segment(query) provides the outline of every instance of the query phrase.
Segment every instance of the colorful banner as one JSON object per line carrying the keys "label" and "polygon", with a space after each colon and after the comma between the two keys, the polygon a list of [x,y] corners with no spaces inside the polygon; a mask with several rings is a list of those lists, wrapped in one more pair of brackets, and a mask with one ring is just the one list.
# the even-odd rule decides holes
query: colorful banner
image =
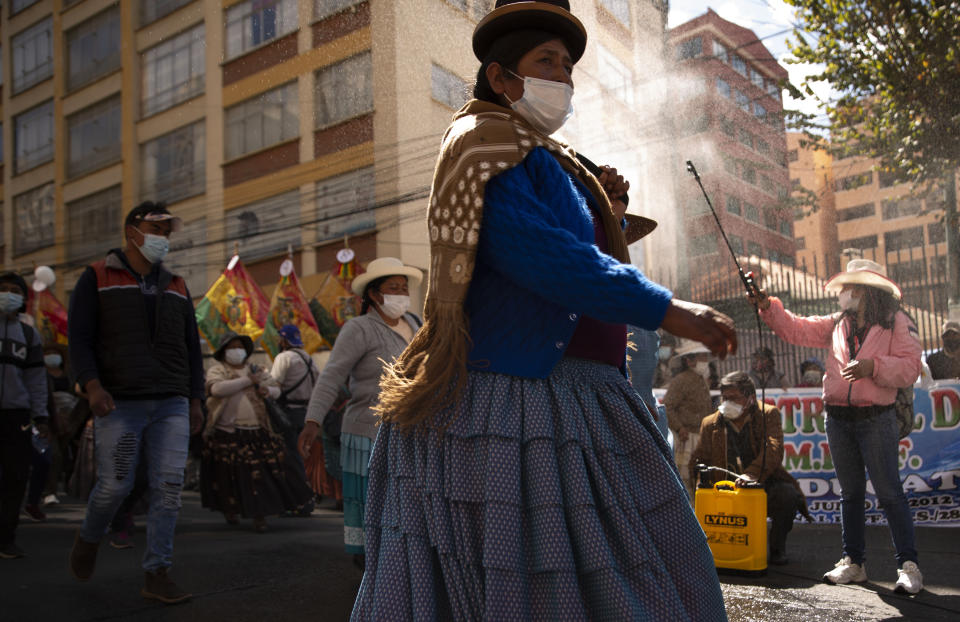
{"label": "colorful banner", "polygon": [[285,261],[280,270],[281,278],[273,293],[267,320],[261,340],[263,347],[272,360],[279,352],[280,337],[277,331],[281,327],[288,324],[296,325],[300,330],[304,350],[308,353],[312,353],[322,348],[330,348],[329,344],[321,335],[318,327],[296,275],[292,262]]}
{"label": "colorful banner", "polygon": [[68,327],[67,310],[48,288],[38,292],[31,288],[28,298],[28,313],[35,318],[37,328],[40,332],[44,344],[55,344],[68,345]]}
{"label": "colorful banner", "polygon": [[[960,383],[940,381],[927,388],[914,388],[914,407],[917,423],[912,433],[900,441],[900,475],[916,525],[960,527],[960,387]],[[823,402],[820,388],[797,388],[786,390],[766,390],[766,400],[779,406],[783,417],[784,437],[784,466],[797,480],[806,497],[807,506],[816,523],[840,523],[840,490],[824,428]],[[867,524],[886,524],[871,484],[867,481],[866,516]],[[661,399],[663,390],[654,392]]]}
{"label": "colorful banner", "polygon": [[310,308],[324,338],[330,343],[334,343],[340,329],[346,321],[358,315],[361,307],[360,298],[356,296],[336,277],[332,274],[328,274],[310,304]]}
{"label": "colorful banner", "polygon": [[197,305],[195,310],[199,330],[212,349],[216,349],[224,333],[231,330],[239,334],[247,335],[256,341],[261,336],[269,307],[268,300],[238,258],[234,257],[226,269],[207,292],[204,297]]}

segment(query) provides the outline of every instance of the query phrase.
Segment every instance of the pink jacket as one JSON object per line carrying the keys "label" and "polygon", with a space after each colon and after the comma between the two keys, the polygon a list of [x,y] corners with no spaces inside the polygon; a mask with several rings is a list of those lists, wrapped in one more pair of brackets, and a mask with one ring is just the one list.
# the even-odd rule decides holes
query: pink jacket
{"label": "pink jacket", "polygon": [[785,309],[778,298],[770,297],[771,306],[765,311],[761,311],[761,317],[780,338],[795,345],[830,349],[825,361],[826,369],[823,384],[823,397],[826,404],[847,406],[888,405],[895,401],[897,388],[911,386],[919,376],[921,367],[921,346],[916,328],[904,312],[897,312],[892,330],[874,326],[869,331],[855,359],[872,359],[874,363],[873,376],[850,383],[841,376],[841,369],[851,361],[846,339],[852,321],[847,317],[838,324],[839,312],[828,316],[800,317]]}

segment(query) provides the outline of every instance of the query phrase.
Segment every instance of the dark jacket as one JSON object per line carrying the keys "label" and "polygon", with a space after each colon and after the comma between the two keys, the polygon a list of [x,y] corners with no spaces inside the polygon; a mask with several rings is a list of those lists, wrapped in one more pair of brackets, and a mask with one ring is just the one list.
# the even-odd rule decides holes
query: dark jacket
{"label": "dark jacket", "polygon": [[45,420],[47,416],[47,386],[46,371],[43,361],[43,347],[38,331],[15,318],[0,317],[0,410],[29,410],[33,419],[39,421]]}
{"label": "dark jacket", "polygon": [[203,399],[203,373],[198,334],[192,302],[183,279],[158,264],[145,278],[132,271],[121,251],[115,249],[103,260],[88,267],[79,280],[70,300],[69,321],[70,350],[72,367],[81,387],[96,377],[113,397],[123,399],[156,399],[177,396]]}
{"label": "dark jacket", "polygon": [[[799,486],[794,478],[782,465],[784,453],[781,414],[777,407],[770,405],[764,405],[767,438],[766,447],[766,458],[763,462],[763,428],[759,408],[761,402],[757,401],[755,406],[749,407],[743,415],[745,425],[751,425],[752,448],[755,458],[744,470],[744,474],[749,475],[761,483],[780,481],[789,482],[799,491]],[[717,410],[703,419],[700,426],[700,436],[698,445],[692,455],[690,462],[690,472],[696,486],[697,478],[695,466],[699,463],[727,468],[727,424]],[[711,472],[709,481],[714,482],[732,477],[724,473]]]}

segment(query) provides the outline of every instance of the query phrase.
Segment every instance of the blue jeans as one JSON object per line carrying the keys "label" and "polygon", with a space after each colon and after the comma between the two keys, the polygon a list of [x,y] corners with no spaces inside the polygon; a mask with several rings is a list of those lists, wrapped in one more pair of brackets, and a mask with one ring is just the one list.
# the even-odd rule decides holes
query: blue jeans
{"label": "blue jeans", "polygon": [[826,432],[833,461],[841,489],[841,513],[843,554],[850,557],[854,563],[861,564],[865,561],[865,495],[866,487],[865,468],[890,528],[899,566],[908,561],[917,562],[918,557],[915,545],[913,520],[899,475],[898,427],[893,407],[883,413],[857,420],[828,416],[826,420]]}
{"label": "blue jeans", "polygon": [[97,481],[89,497],[85,519],[79,537],[88,542],[98,542],[105,534],[117,510],[134,486],[138,460],[141,454],[146,461],[149,490],[149,508],[147,520],[147,547],[142,563],[144,570],[155,571],[172,565],[173,539],[179,509],[189,442],[189,403],[186,397],[173,397],[159,400],[115,400],[116,409],[107,416],[95,418],[95,440],[97,467]]}

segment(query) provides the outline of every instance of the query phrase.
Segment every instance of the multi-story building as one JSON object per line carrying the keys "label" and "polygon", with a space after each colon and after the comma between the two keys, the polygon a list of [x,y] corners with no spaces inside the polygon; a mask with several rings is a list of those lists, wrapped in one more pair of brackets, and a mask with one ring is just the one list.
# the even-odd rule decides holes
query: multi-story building
{"label": "multi-story building", "polygon": [[[164,200],[186,223],[184,231],[174,236],[168,263],[186,276],[193,295],[202,295],[236,249],[263,286],[277,281],[277,266],[290,250],[309,296],[312,276],[329,271],[346,235],[362,263],[378,255],[392,255],[425,269],[429,263],[424,209],[440,140],[453,112],[465,102],[477,68],[469,42],[476,23],[494,4],[490,0],[8,0],[0,12],[0,48],[6,80],[0,102],[1,144],[10,145],[2,177],[2,268],[28,271],[33,265],[48,264],[58,269],[57,294],[66,296],[83,266],[122,242],[122,219],[140,200]],[[578,110],[568,132],[595,161],[614,164],[633,178],[636,193],[656,176],[643,167],[652,158],[636,147],[637,66],[660,55],[667,5],[663,1],[573,0],[572,9],[587,25],[591,43],[577,70]],[[597,121],[602,113],[618,120],[616,129]]]}
{"label": "multi-story building", "polygon": [[839,271],[841,253],[837,233],[837,210],[834,197],[834,174],[832,157],[826,150],[813,148],[807,145],[801,132],[788,132],[787,137],[788,157],[791,191],[796,201],[794,229],[797,265],[807,271],[820,275]]}
{"label": "multi-story building", "polygon": [[[733,265],[699,188],[684,170],[683,160],[693,161],[736,253],[793,265],[795,261],[793,214],[786,201],[789,193],[786,135],[783,122],[780,83],[788,76],[753,31],[726,20],[709,8],[706,13],[672,29],[667,37],[675,59],[674,101],[670,102],[676,139],[672,160],[678,200],[677,217],[683,224],[676,244],[682,286],[685,274],[692,284],[714,281],[718,272],[729,272]],[[666,248],[657,255],[664,259],[671,250]]]}

